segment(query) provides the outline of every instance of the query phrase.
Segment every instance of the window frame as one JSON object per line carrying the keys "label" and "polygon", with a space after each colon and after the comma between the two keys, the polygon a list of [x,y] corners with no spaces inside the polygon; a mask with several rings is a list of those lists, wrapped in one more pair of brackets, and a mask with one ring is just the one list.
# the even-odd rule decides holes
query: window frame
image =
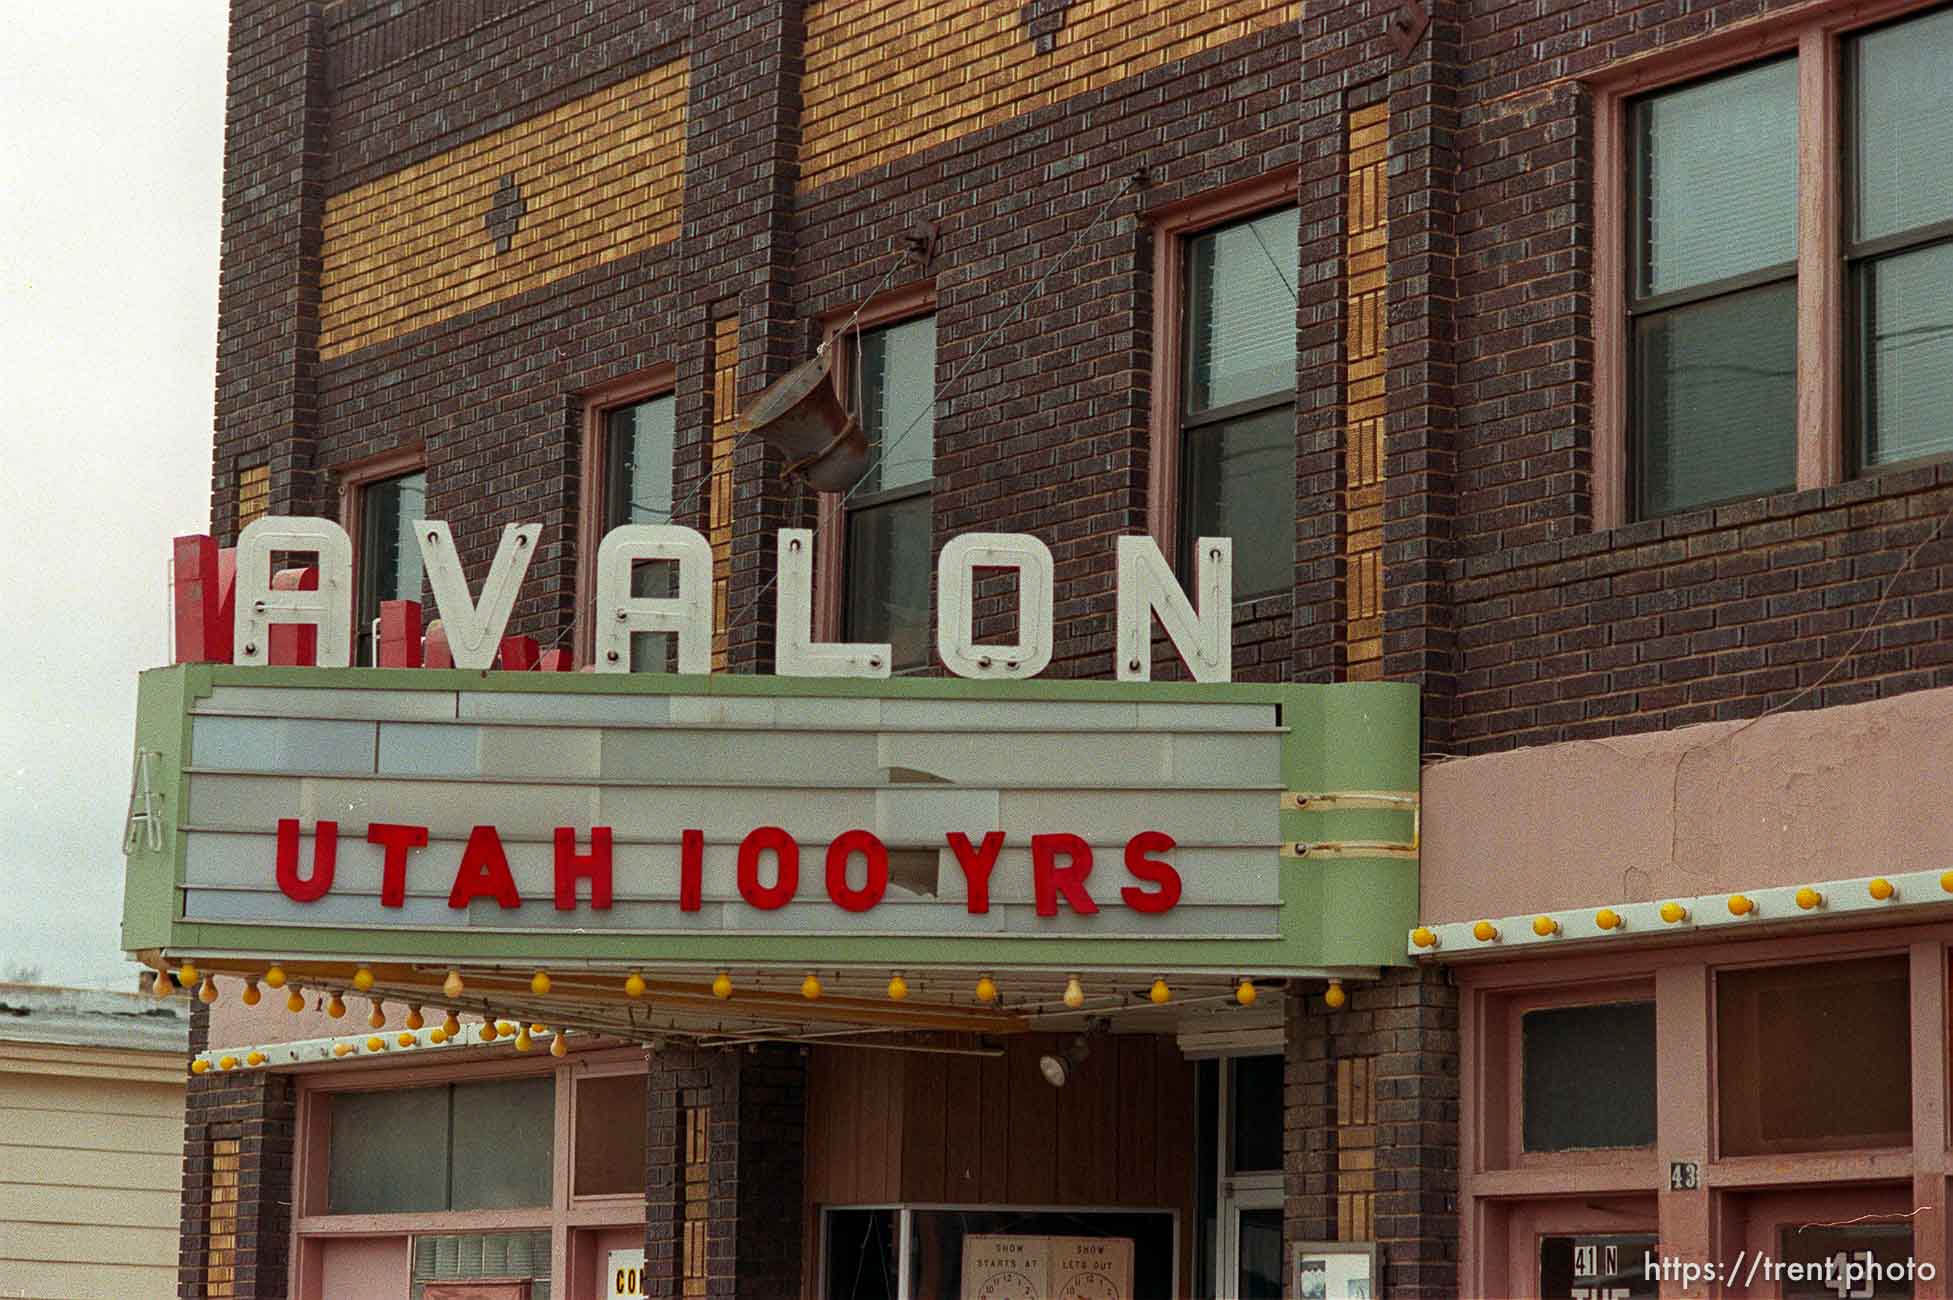
{"label": "window frame", "polygon": [[[410,1273],[414,1240],[421,1236],[548,1230],[552,1235],[552,1294],[568,1295],[576,1267],[570,1234],[641,1226],[647,1221],[643,1194],[574,1196],[575,1092],[582,1078],[648,1072],[641,1048],[573,1049],[568,1059],[493,1060],[494,1048],[464,1053],[463,1059],[411,1065],[364,1063],[297,1075],[296,1142],[289,1238],[294,1281],[319,1278],[325,1243],[353,1238],[398,1237],[403,1241]],[[520,1209],[330,1214],[325,1212],[330,1162],[330,1112],[333,1093],[369,1092],[546,1076],[554,1080],[551,1197],[548,1205]]]}
{"label": "window frame", "polygon": [[[1524,1016],[1534,1012],[1625,1003],[1657,1003],[1657,982],[1647,974],[1592,982],[1501,991],[1489,1008],[1485,1028],[1489,1049],[1485,1055],[1487,1100],[1496,1099],[1497,1112],[1486,1114],[1488,1144],[1482,1153],[1488,1169],[1519,1170],[1560,1170],[1583,1167],[1616,1169],[1654,1160],[1660,1137],[1658,1097],[1656,1142],[1635,1147],[1584,1147],[1558,1151],[1529,1151],[1524,1145]],[[1657,1051],[1660,1030],[1657,1020]]]}
{"label": "window frame", "polygon": [[[594,663],[596,572],[597,551],[608,528],[609,480],[608,415],[619,409],[676,393],[676,364],[666,362],[587,390],[577,398],[581,409],[576,544],[576,624],[572,640],[578,665]],[[674,433],[674,483],[677,478],[680,431]]]}
{"label": "window frame", "polygon": [[353,640],[355,667],[359,667],[358,652],[369,632],[361,616],[366,587],[364,561],[365,492],[381,484],[414,473],[427,473],[428,467],[424,443],[414,442],[391,450],[338,466],[329,472],[336,489],[339,521],[350,541],[352,550]]}
{"label": "window frame", "polygon": [[[1280,394],[1214,408],[1189,421],[1183,414],[1183,382],[1185,363],[1186,260],[1190,240],[1218,228],[1254,219],[1284,208],[1299,207],[1300,167],[1291,164],[1269,173],[1161,207],[1145,217],[1153,242],[1153,345],[1148,457],[1147,530],[1176,576],[1185,568],[1180,536],[1183,513],[1181,467],[1187,430],[1280,406],[1284,400]],[[1299,375],[1286,393],[1286,403],[1292,414],[1299,390]],[[1285,593],[1236,600],[1268,599]]]}
{"label": "window frame", "polygon": [[[1846,341],[1848,279],[1842,210],[1846,187],[1843,41],[1857,32],[1933,8],[1916,0],[1819,0],[1818,4],[1790,15],[1743,23],[1693,42],[1684,51],[1655,51],[1598,74],[1587,81],[1594,95],[1595,150],[1594,341],[1592,529],[1601,531],[1645,521],[1636,511],[1639,488],[1632,457],[1637,435],[1630,399],[1632,314],[1637,184],[1631,101],[1788,55],[1797,60],[1798,118],[1796,409],[1794,491],[1835,486],[1858,472],[1858,430],[1848,430],[1847,375],[1856,364],[1856,347]],[[1667,518],[1714,508],[1704,504],[1647,519]],[[1717,284],[1716,292],[1729,292],[1743,276]],[[1877,474],[1905,467],[1895,461]]]}
{"label": "window frame", "polygon": [[[926,495],[931,498],[932,558],[935,514],[933,503],[940,475],[932,472],[930,480],[893,489],[853,502],[845,502],[846,492],[820,492],[816,504],[816,553],[814,557],[813,636],[819,641],[839,641],[845,624],[847,530],[849,509],[889,504]],[[898,325],[937,314],[937,294],[932,280],[905,285],[877,296],[861,307],[858,318],[850,306],[820,316],[823,345],[833,349],[832,373],[845,410],[848,406],[851,353],[842,331],[850,335]],[[933,399],[940,403],[941,337],[939,329]],[[927,671],[933,664],[933,653],[923,666],[894,670],[894,675]],[[932,616],[935,597],[932,584]]]}

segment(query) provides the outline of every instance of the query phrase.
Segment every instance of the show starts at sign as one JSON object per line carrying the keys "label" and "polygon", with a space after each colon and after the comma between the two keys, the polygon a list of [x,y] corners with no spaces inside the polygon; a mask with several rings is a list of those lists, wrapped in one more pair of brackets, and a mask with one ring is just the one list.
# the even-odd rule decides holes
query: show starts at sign
{"label": "show starts at sign", "polygon": [[[354,570],[352,542],[340,524],[322,518],[272,515],[248,524],[238,540],[228,618],[215,545],[206,538],[178,539],[179,608],[186,580],[197,588],[194,622],[229,632],[224,658],[242,666],[280,663],[276,637],[304,637],[306,662],[319,667],[352,667]],[[947,541],[937,560],[937,655],[951,674],[974,679],[1019,680],[1037,677],[1053,654],[1054,559],[1047,545],[1030,534],[968,533]],[[635,524],[616,527],[603,536],[595,561],[595,671],[629,672],[632,636],[650,633],[673,637],[679,673],[709,673],[712,660],[714,556],[707,537],[684,526]],[[1117,538],[1117,680],[1150,680],[1154,617],[1197,682],[1231,681],[1231,540],[1201,537],[1195,548],[1197,609],[1150,537]],[[508,525],[481,589],[471,590],[447,523],[421,519],[412,524],[454,667],[484,669],[495,666],[512,612],[542,532],[539,524]],[[887,678],[893,668],[889,643],[816,642],[812,635],[814,534],[808,529],[783,529],[777,535],[775,672],[786,677]],[[1017,640],[1008,644],[976,641],[973,590],[979,570],[1016,573]],[[637,595],[632,578],[640,566],[660,566],[669,575],[668,596]],[[311,569],[273,573],[275,556],[315,556]]]}

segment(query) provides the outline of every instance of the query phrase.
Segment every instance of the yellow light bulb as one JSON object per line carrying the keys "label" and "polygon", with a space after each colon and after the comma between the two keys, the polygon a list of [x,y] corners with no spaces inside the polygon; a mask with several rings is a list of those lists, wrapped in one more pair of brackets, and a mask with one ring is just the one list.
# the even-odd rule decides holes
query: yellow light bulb
{"label": "yellow light bulb", "polygon": [[1324,1003],[1330,1010],[1338,1010],[1347,1003],[1347,995],[1339,981],[1331,980],[1323,996]]}
{"label": "yellow light bulb", "polygon": [[1169,1001],[1171,997],[1170,989],[1163,978],[1156,978],[1149,991],[1149,999],[1156,1005],[1162,1005]]}
{"label": "yellow light bulb", "polygon": [[1438,937],[1434,930],[1425,926],[1419,926],[1412,931],[1411,940],[1414,945],[1421,949],[1430,949],[1437,945]]}
{"label": "yellow light bulb", "polygon": [[995,1002],[998,995],[998,989],[992,977],[986,974],[980,977],[975,988],[975,997],[978,1002],[987,1005]]}
{"label": "yellow light bulb", "polygon": [[1480,942],[1490,942],[1496,940],[1499,935],[1497,927],[1488,920],[1480,920],[1474,925],[1473,930],[1474,937]]}
{"label": "yellow light bulb", "polygon": [[167,969],[161,969],[158,973],[152,987],[153,994],[161,999],[169,996],[176,990],[170,975]]}
{"label": "yellow light bulb", "polygon": [[254,1067],[263,1065],[268,1058],[262,1051],[252,1050],[245,1058],[247,1064]]}
{"label": "yellow light bulb", "polygon": [[429,1038],[431,1043],[438,1045],[446,1042],[450,1036],[445,1027],[437,1026],[429,1032]]}
{"label": "yellow light bulb", "polygon": [[417,1038],[414,1033],[403,1031],[397,1035],[397,1042],[400,1047],[411,1047],[417,1044]]}
{"label": "yellow light bulb", "polygon": [[385,1039],[377,1035],[369,1037],[366,1041],[366,1047],[369,1052],[382,1052],[387,1046]]}
{"label": "yellow light bulb", "polygon": [[530,984],[532,994],[539,996],[545,996],[550,993],[552,982],[550,976],[544,971],[538,970],[532,977]]}
{"label": "yellow light bulb", "polygon": [[410,1004],[408,1011],[403,1023],[407,1029],[417,1031],[426,1024],[419,1004]]}
{"label": "yellow light bulb", "polygon": [[249,979],[240,994],[240,1001],[247,1006],[255,1006],[260,1002],[262,995],[258,981],[254,979]]}
{"label": "yellow light bulb", "polygon": [[335,1019],[342,1018],[346,1013],[346,1007],[341,997],[336,992],[331,998],[327,1006],[327,1012],[328,1016]]}
{"label": "yellow light bulb", "polygon": [[1687,919],[1688,911],[1686,907],[1676,902],[1664,902],[1659,909],[1659,914],[1664,922],[1670,924],[1675,924]]}
{"label": "yellow light bulb", "polygon": [[800,990],[803,997],[809,1000],[816,1000],[821,996],[822,986],[816,975],[810,972],[803,981]]}
{"label": "yellow light bulb", "polygon": [[549,1049],[552,1056],[560,1059],[567,1055],[566,1039],[563,1033],[559,1032],[554,1036]]}
{"label": "yellow light bulb", "polygon": [[199,972],[193,963],[186,961],[178,970],[176,978],[179,985],[187,989],[196,984],[199,979]]}
{"label": "yellow light bulb", "polygon": [[499,1033],[493,1020],[484,1022],[480,1028],[478,1036],[481,1041],[493,1042]]}
{"label": "yellow light bulb", "polygon": [[1541,915],[1534,918],[1531,927],[1536,936],[1544,938],[1559,934],[1561,928],[1559,922],[1550,916]]}
{"label": "yellow light bulb", "polygon": [[378,1029],[383,1027],[386,1019],[382,1003],[377,999],[372,1002],[368,1022],[370,1027]]}
{"label": "yellow light bulb", "polygon": [[451,999],[457,998],[462,994],[465,986],[461,976],[457,970],[450,969],[442,985],[444,995]]}
{"label": "yellow light bulb", "polygon": [[1085,995],[1078,977],[1073,976],[1068,979],[1062,999],[1067,1008],[1076,1009],[1082,1006],[1085,1000]]}
{"label": "yellow light bulb", "polygon": [[197,1058],[192,1061],[190,1065],[190,1072],[196,1075],[201,1075],[209,1071],[210,1065],[208,1061],[202,1058]]}
{"label": "yellow light bulb", "polygon": [[1621,928],[1624,922],[1620,914],[1611,908],[1600,908],[1595,915],[1595,925],[1604,931],[1611,931]]}
{"label": "yellow light bulb", "polygon": [[633,971],[626,979],[624,983],[624,990],[627,996],[633,998],[639,998],[643,996],[646,990],[646,983],[639,972]]}
{"label": "yellow light bulb", "polygon": [[1880,901],[1885,901],[1895,896],[1897,892],[1896,887],[1888,880],[1882,877],[1873,879],[1868,886],[1868,892],[1873,899]]}
{"label": "yellow light bulb", "polygon": [[334,1057],[344,1057],[354,1050],[352,1044],[344,1042],[339,1042],[334,1044],[333,1051]]}
{"label": "yellow light bulb", "polygon": [[1939,882],[1943,891],[1953,893],[1953,870],[1949,870],[1941,875]]}
{"label": "yellow light bulb", "polygon": [[229,1071],[235,1069],[239,1065],[238,1058],[232,1055],[226,1055],[220,1059],[218,1063],[221,1070]]}
{"label": "yellow light bulb", "polygon": [[1821,906],[1823,899],[1822,894],[1814,888],[1807,886],[1799,889],[1794,897],[1799,908],[1805,910],[1811,910]]}
{"label": "yellow light bulb", "polygon": [[715,978],[711,986],[712,992],[717,998],[724,999],[730,998],[733,992],[733,984],[727,972],[720,972]]}
{"label": "yellow light bulb", "polygon": [[887,992],[890,999],[899,1001],[905,999],[908,994],[908,987],[902,976],[898,974],[891,978],[887,987]]}
{"label": "yellow light bulb", "polygon": [[286,1007],[289,1012],[296,1013],[304,1011],[305,1003],[302,993],[294,988],[288,995],[286,1001]]}
{"label": "yellow light bulb", "polygon": [[1238,981],[1235,990],[1235,997],[1239,1005],[1246,1007],[1253,1006],[1259,994],[1252,980],[1245,977]]}
{"label": "yellow light bulb", "polygon": [[526,1053],[532,1049],[533,1041],[528,1030],[524,1029],[517,1033],[514,1040],[514,1046],[517,1051]]}
{"label": "yellow light bulb", "polygon": [[373,974],[367,966],[361,965],[356,971],[352,981],[353,987],[360,992],[367,992],[373,988],[375,981]]}
{"label": "yellow light bulb", "polygon": [[287,975],[280,965],[272,964],[265,972],[263,978],[264,983],[271,988],[276,989],[284,987],[287,981]]}
{"label": "yellow light bulb", "polygon": [[516,1032],[517,1027],[514,1023],[497,1020],[495,1023],[499,1035],[504,1036],[509,1036]]}
{"label": "yellow light bulb", "polygon": [[214,1004],[218,998],[218,990],[213,976],[206,975],[198,991],[198,1000],[206,1005]]}
{"label": "yellow light bulb", "polygon": [[461,1026],[457,1016],[450,1011],[445,1017],[441,1028],[447,1037],[451,1038],[458,1037],[461,1032]]}
{"label": "yellow light bulb", "polygon": [[1734,894],[1728,897],[1727,905],[1729,912],[1735,916],[1740,917],[1753,913],[1755,906],[1753,900],[1742,894]]}

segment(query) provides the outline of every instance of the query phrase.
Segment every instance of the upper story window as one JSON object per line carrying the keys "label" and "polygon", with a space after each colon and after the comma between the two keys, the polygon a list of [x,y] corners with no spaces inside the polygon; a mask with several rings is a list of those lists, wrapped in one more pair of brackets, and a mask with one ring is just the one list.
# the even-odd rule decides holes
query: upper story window
{"label": "upper story window", "polygon": [[926,666],[933,650],[931,604],[936,334],[933,314],[861,332],[854,375],[847,380],[870,447],[870,469],[846,498],[841,613],[844,641],[889,643],[895,671]]}
{"label": "upper story window", "polygon": [[1635,203],[1632,339],[1637,514],[1646,517],[1729,499],[1786,489],[1796,484],[1797,200],[1797,71],[1795,61],[1780,61],[1640,100],[1633,108]]}
{"label": "upper story window", "polygon": [[1850,266],[1850,306],[1858,361],[1852,379],[1861,431],[1859,462],[1868,467],[1953,452],[1953,259],[1953,66],[1953,8],[1858,36],[1849,42],[1845,62],[1849,139],[1846,255]]}
{"label": "upper story window", "polygon": [[1156,536],[1170,547],[1182,572],[1189,571],[1193,541],[1202,535],[1234,539],[1233,595],[1239,600],[1289,591],[1294,580],[1296,316],[1299,214],[1292,206],[1241,217],[1241,207],[1292,194],[1293,176],[1284,174],[1257,186],[1252,192],[1190,209],[1163,222],[1158,283],[1163,291],[1160,348],[1156,363],[1154,453]]}
{"label": "upper story window", "polygon": [[[547,1207],[551,1202],[554,1078],[547,1076],[330,1095],[326,1213],[432,1212]],[[472,1135],[495,1133],[493,1141],[476,1140]]]}
{"label": "upper story window", "polygon": [[[676,405],[669,366],[648,377],[637,377],[591,395],[584,410],[582,504],[578,534],[580,610],[591,611],[595,606],[595,558],[603,536],[611,529],[624,524],[660,524],[671,522],[674,509],[674,470],[676,431]],[[638,633],[632,638],[631,665],[632,671],[666,671],[670,636],[662,633]],[[633,572],[632,591],[639,596],[673,595],[675,579],[668,566],[641,565]],[[580,653],[587,662],[594,643],[594,629],[585,617],[578,628]]]}
{"label": "upper story window", "polygon": [[1602,93],[1603,220],[1623,223],[1601,236],[1596,518],[1604,526],[1794,488],[1815,488],[1889,465],[1953,453],[1953,427],[1939,416],[1953,399],[1953,287],[1953,111],[1943,90],[1953,63],[1953,10],[1944,9],[1867,31],[1843,32],[1850,10],[1830,5],[1814,17],[1771,27],[1757,41],[1779,54],[1705,79],[1631,98]]}
{"label": "upper story window", "polygon": [[413,524],[426,517],[426,472],[418,471],[368,482],[358,485],[359,619],[355,630],[359,641],[358,663],[374,664],[373,627],[383,601],[424,599],[424,564]]}

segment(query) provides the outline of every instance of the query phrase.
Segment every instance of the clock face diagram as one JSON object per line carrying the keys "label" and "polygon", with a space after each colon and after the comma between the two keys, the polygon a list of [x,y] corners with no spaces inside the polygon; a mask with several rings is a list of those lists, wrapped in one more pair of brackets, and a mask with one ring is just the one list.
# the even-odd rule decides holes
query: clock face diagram
{"label": "clock face diagram", "polygon": [[1042,1300],[1041,1289],[1024,1273],[1012,1270],[1005,1270],[989,1275],[975,1292],[975,1300]]}
{"label": "clock face diagram", "polygon": [[1056,1300],[1123,1300],[1113,1279],[1101,1274],[1086,1273],[1076,1275],[1066,1280],[1064,1287]]}

